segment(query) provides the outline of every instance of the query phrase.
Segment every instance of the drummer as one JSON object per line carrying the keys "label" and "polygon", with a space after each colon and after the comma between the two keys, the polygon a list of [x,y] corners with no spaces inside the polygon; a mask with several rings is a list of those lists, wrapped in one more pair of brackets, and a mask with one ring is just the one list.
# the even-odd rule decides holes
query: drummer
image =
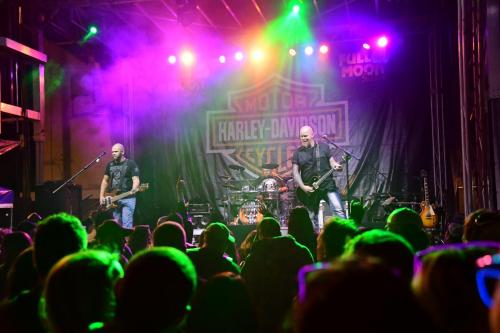
{"label": "drummer", "polygon": [[276,180],[276,188],[271,189],[280,193],[286,192],[288,189],[283,178],[279,176],[278,172],[278,164],[274,163],[267,163],[262,165],[262,172],[260,177],[256,179],[255,184],[256,188],[263,192],[272,190],[265,187],[265,180],[271,178]]}

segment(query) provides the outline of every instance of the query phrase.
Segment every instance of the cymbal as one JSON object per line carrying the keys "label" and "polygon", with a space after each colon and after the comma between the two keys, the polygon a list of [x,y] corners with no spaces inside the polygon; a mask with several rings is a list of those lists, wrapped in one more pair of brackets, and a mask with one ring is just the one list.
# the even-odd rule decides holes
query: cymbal
{"label": "cymbal", "polygon": [[279,165],[275,163],[267,163],[262,165],[262,169],[266,169],[270,170],[278,168]]}
{"label": "cymbal", "polygon": [[233,164],[228,165],[229,168],[233,170],[240,171],[246,170],[245,169],[245,168],[241,166]]}

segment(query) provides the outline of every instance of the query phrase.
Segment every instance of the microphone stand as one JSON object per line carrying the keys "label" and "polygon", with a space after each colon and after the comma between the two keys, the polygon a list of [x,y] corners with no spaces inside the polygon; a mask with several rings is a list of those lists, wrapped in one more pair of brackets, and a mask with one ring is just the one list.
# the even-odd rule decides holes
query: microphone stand
{"label": "microphone stand", "polygon": [[101,152],[98,156],[86,165],[75,174],[68,179],[62,184],[59,187],[52,191],[52,194],[54,194],[71,182],[82,173],[87,170],[90,166],[98,162],[101,158],[103,156],[107,153],[105,152]]}
{"label": "microphone stand", "polygon": [[[324,139],[330,144],[345,154],[344,158],[346,163],[346,186],[347,208],[349,213],[350,211],[350,196],[349,175],[349,160],[352,158],[356,159],[359,163],[360,159],[360,158],[350,153],[346,150],[338,145],[330,139],[325,135],[322,136],[323,140]],[[378,175],[382,175],[384,178],[388,178],[385,175],[371,166],[370,167],[374,170],[375,170]]]}

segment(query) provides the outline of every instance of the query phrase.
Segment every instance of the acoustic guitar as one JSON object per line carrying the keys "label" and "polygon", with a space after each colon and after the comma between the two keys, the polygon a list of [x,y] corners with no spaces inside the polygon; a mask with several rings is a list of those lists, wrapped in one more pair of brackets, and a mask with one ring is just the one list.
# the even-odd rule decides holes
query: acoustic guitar
{"label": "acoustic guitar", "polygon": [[424,196],[424,200],[421,204],[421,209],[420,216],[422,220],[424,227],[429,228],[433,228],[437,225],[438,217],[435,213],[433,208],[429,200],[428,184],[427,177],[427,173],[425,170],[421,170],[421,177],[423,178]]}
{"label": "acoustic guitar", "polygon": [[133,189],[129,191],[116,195],[113,192],[105,194],[105,202],[104,204],[100,206],[100,210],[108,210],[113,209],[117,207],[116,202],[119,200],[123,199],[136,193],[146,191],[149,187],[149,183],[142,183],[137,189]]}

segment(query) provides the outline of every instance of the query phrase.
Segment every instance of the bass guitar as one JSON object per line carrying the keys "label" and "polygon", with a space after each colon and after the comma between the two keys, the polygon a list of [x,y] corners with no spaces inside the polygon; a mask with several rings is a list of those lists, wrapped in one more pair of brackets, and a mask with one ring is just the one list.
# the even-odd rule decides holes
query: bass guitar
{"label": "bass guitar", "polygon": [[429,228],[434,228],[437,224],[438,220],[438,216],[436,215],[432,206],[430,203],[429,198],[428,188],[427,173],[425,170],[421,170],[421,176],[423,179],[424,196],[424,200],[421,204],[421,209],[420,216],[422,220],[424,227]]}
{"label": "bass guitar", "polygon": [[129,191],[116,195],[116,194],[112,192],[105,195],[105,201],[103,205],[101,205],[100,210],[108,210],[113,209],[117,207],[116,202],[119,200],[123,199],[136,193],[146,191],[149,187],[149,183],[142,183],[137,189],[133,189]]}
{"label": "bass guitar", "polygon": [[296,195],[300,202],[309,209],[315,211],[313,212],[318,212],[320,202],[326,191],[320,189],[320,186],[333,172],[339,170],[336,168],[332,168],[327,172],[320,177],[315,176],[312,180],[314,181],[310,184],[303,184],[313,187],[314,192],[304,192],[299,186],[296,190]]}

